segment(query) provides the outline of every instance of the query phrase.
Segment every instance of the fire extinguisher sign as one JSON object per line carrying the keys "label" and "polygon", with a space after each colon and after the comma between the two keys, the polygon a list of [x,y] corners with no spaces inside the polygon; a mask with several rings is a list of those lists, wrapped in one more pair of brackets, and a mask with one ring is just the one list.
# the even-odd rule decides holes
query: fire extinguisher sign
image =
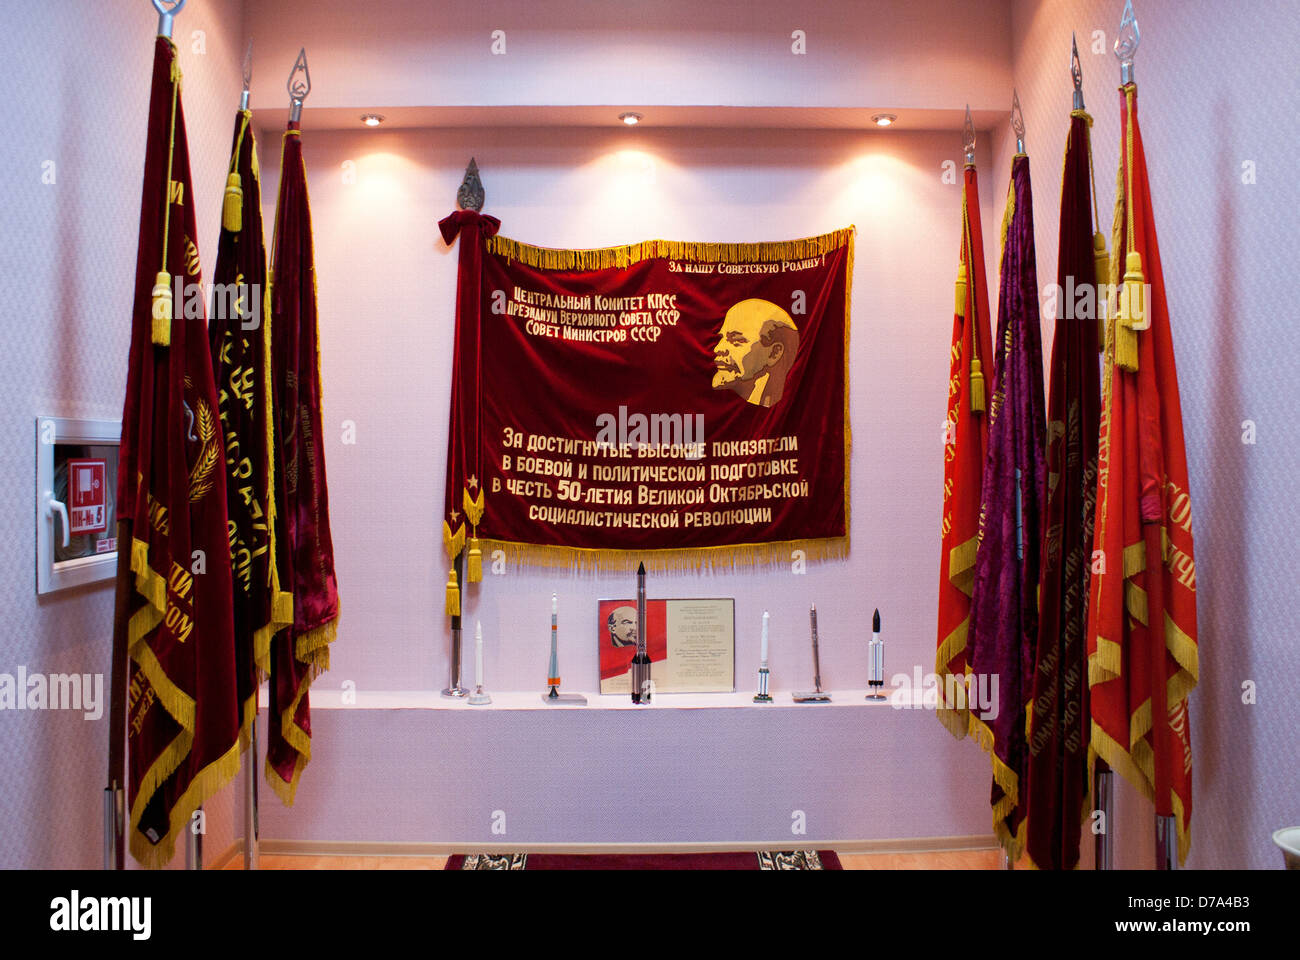
{"label": "fire extinguisher sign", "polygon": [[107,531],[106,505],[106,459],[69,459],[67,463],[69,531],[72,535],[88,534]]}

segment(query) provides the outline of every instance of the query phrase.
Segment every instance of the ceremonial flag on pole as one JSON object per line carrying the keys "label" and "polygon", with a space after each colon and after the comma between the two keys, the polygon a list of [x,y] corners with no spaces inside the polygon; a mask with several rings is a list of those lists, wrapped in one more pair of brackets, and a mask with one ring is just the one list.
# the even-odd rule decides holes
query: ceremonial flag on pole
{"label": "ceremonial flag on pole", "polygon": [[459,209],[438,223],[444,240],[449,246],[460,235],[448,455],[448,482],[445,495],[444,543],[451,565],[446,591],[446,614],[460,617],[460,585],[455,571],[457,556],[467,548],[466,582],[481,581],[481,551],[476,531],[486,509],[482,457],[482,315],[482,264],[484,240],[496,235],[501,221],[471,209]]}
{"label": "ceremonial flag on pole", "polygon": [[293,623],[272,640],[267,760],[267,778],[284,803],[291,806],[302,769],[311,758],[311,728],[308,690],[312,680],[329,667],[329,646],[336,633],[339,605],[330,528],[322,424],[313,240],[299,124],[291,121],[284,136],[281,175],[274,236],[271,295],[273,409],[276,415],[276,471],[283,476],[284,503],[275,505],[280,522],[275,536],[284,562],[282,585],[293,597]]}
{"label": "ceremonial flag on pole", "polygon": [[258,683],[269,675],[272,635],[293,622],[292,595],[283,590],[276,560],[277,484],[283,501],[283,477],[275,472],[271,383],[271,329],[260,191],[260,173],[250,110],[240,110],[236,116],[233,149],[227,177],[218,259],[214,273],[212,316],[209,329],[220,420],[224,434],[230,559],[233,577],[233,611],[242,745],[246,747],[256,715]]}
{"label": "ceremonial flag on pole", "polygon": [[987,453],[988,423],[986,377],[992,372],[984,366],[991,360],[989,304],[984,261],[977,172],[973,162],[965,166],[962,202],[962,231],[951,349],[948,405],[944,433],[944,495],[941,531],[941,559],[936,666],[940,699],[936,715],[957,738],[965,737],[970,726],[965,684],[970,606],[979,530],[981,479]]}
{"label": "ceremonial flag on pole", "polygon": [[1022,853],[1024,840],[1021,788],[1026,769],[1025,714],[1030,694],[1038,622],[1039,542],[1044,470],[1043,438],[1045,425],[1041,340],[1029,160],[1022,152],[1014,157],[1003,232],[997,337],[989,415],[989,451],[982,479],[980,537],[976,558],[967,667],[994,697],[988,710],[970,712],[972,734],[991,755],[993,778],[991,797],[995,834],[1012,862]]}
{"label": "ceremonial flag on pole", "polygon": [[1090,132],[1092,118],[1081,109],[1073,110],[1065,154],[1060,215],[1055,330],[1051,355],[1047,426],[1045,510],[1042,533],[1039,589],[1040,615],[1035,655],[1028,731],[1027,852],[1034,865],[1043,869],[1073,869],[1078,863],[1081,823],[1090,789],[1087,754],[1089,734],[1085,634],[1095,503],[1100,406],[1097,327],[1098,291],[1109,277],[1096,274]]}
{"label": "ceremonial flag on pole", "polygon": [[239,771],[239,728],[222,442],[208,341],[177,52],[168,37],[156,39],[144,174],[132,329],[118,476],[118,506],[127,537],[119,542],[119,562],[129,562],[134,579],[126,609],[130,680],[127,704],[129,833],[132,856],[147,866],[166,865],[194,810]]}
{"label": "ceremonial flag on pole", "polygon": [[1155,803],[1156,815],[1175,817],[1180,863],[1187,857],[1192,806],[1192,759],[1187,699],[1198,677],[1195,568],[1187,465],[1170,323],[1137,113],[1136,84],[1121,86],[1121,157],[1113,233],[1112,290],[1118,289],[1117,310],[1107,328],[1095,538],[1098,566],[1090,585],[1087,640],[1091,712],[1091,756],[1101,757]]}

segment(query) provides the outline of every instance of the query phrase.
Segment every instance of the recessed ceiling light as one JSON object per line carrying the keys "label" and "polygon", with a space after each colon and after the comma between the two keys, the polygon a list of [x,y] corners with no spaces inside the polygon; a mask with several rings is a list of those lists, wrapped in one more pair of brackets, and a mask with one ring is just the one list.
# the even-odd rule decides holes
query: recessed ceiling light
{"label": "recessed ceiling light", "polygon": [[626,112],[619,115],[619,120],[629,126],[638,124],[644,117],[640,114],[635,112]]}
{"label": "recessed ceiling light", "polygon": [[377,114],[365,114],[367,115],[362,115],[361,120],[363,124],[369,127],[376,127],[386,120],[384,116]]}
{"label": "recessed ceiling light", "polygon": [[880,127],[889,127],[898,120],[896,115],[883,113],[874,115],[871,118],[874,124]]}

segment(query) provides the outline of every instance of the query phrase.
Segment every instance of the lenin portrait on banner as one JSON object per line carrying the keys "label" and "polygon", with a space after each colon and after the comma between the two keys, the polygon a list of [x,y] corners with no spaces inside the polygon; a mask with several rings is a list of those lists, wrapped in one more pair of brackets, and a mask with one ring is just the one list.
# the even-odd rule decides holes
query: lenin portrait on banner
{"label": "lenin portrait on banner", "polygon": [[730,389],[749,403],[769,408],[782,400],[787,376],[798,352],[799,335],[797,327],[786,311],[771,301],[753,298],[738,302],[728,310],[723,320],[714,354],[713,389]]}

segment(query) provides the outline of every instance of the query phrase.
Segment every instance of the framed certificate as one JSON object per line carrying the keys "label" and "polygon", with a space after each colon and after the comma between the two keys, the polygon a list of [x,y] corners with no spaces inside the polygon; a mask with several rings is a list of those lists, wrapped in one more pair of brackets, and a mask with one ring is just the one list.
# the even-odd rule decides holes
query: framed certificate
{"label": "framed certificate", "polygon": [[[648,599],[646,614],[647,651],[652,664],[651,673],[655,693],[735,692],[734,598]],[[599,601],[597,630],[601,694],[631,694],[630,664],[637,648],[637,618],[635,600],[606,599]]]}

